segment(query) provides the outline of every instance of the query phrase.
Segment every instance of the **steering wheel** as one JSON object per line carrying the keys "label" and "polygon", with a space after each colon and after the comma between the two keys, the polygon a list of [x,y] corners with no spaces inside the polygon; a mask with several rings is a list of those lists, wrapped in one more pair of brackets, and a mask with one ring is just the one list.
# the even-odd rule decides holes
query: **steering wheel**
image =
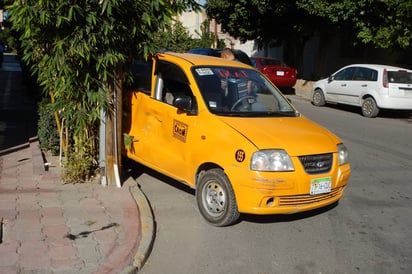
{"label": "steering wheel", "polygon": [[[254,101],[256,100],[254,96],[248,95],[249,96],[245,96],[240,98],[232,105],[231,110],[231,111],[235,110],[235,109],[237,106],[238,105],[245,100],[249,99],[253,99]],[[252,104],[248,102],[246,102],[249,104],[249,109],[251,105]]]}

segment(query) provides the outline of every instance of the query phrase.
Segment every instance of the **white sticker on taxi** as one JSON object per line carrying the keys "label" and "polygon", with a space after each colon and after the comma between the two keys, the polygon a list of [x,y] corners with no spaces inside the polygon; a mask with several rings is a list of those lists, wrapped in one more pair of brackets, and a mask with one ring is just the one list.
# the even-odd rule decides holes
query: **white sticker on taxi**
{"label": "white sticker on taxi", "polygon": [[209,68],[198,68],[194,70],[196,71],[196,72],[199,76],[214,75],[213,71]]}

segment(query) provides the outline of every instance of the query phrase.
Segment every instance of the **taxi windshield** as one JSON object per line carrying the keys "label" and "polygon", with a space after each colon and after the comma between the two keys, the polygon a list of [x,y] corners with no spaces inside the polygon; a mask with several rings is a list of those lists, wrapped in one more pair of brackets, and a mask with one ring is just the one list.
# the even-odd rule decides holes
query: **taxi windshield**
{"label": "taxi windshield", "polygon": [[289,103],[273,85],[262,75],[258,72],[250,69],[235,67],[221,67],[211,66],[209,67],[194,67],[192,71],[203,99],[209,110],[213,113],[218,115],[233,116],[248,116],[253,117],[276,116],[296,116],[297,114],[293,108]]}

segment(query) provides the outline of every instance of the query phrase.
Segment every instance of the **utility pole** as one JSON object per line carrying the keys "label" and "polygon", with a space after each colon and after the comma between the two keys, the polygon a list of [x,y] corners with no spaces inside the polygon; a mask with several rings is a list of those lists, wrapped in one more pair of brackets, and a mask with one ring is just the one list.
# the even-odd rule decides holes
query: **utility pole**
{"label": "utility pole", "polygon": [[214,27],[214,48],[217,48],[218,46],[218,34],[217,27],[217,23],[215,19],[213,19]]}
{"label": "utility pole", "polygon": [[105,180],[109,186],[114,186],[121,187],[121,169],[122,167],[121,162],[122,138],[122,84],[123,70],[119,67],[114,74],[113,86],[108,87],[109,97],[112,101],[112,109],[106,110],[105,117],[105,145]]}

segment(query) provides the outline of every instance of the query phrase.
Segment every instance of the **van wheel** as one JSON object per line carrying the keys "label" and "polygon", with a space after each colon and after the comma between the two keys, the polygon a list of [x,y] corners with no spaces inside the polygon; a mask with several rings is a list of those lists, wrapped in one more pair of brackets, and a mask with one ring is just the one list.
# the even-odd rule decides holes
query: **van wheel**
{"label": "van wheel", "polygon": [[324,95],[321,89],[316,89],[313,94],[313,96],[312,101],[315,106],[324,106],[325,104],[325,100]]}
{"label": "van wheel", "polygon": [[232,224],[237,221],[240,215],[238,211],[235,195],[231,185],[225,173],[220,169],[212,169],[207,171],[200,177],[196,191],[196,198],[199,210],[203,217],[211,224],[217,226],[227,226]]}
{"label": "van wheel", "polygon": [[365,99],[362,104],[362,115],[369,118],[373,118],[377,116],[379,112],[379,109],[375,101],[372,97],[369,97]]}

